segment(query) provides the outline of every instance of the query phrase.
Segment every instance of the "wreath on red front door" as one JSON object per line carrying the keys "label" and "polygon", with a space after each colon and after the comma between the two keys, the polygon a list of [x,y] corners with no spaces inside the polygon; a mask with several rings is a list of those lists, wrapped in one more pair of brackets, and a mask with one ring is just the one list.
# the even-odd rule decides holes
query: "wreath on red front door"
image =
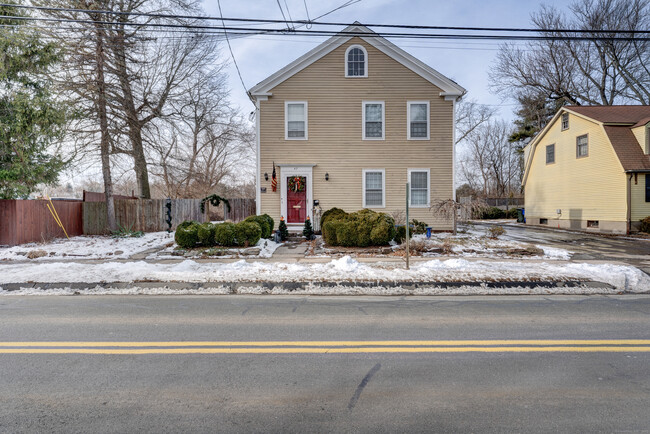
{"label": "wreath on red front door", "polygon": [[288,191],[295,192],[297,192],[296,193],[305,191],[306,181],[306,177],[296,176],[288,178]]}

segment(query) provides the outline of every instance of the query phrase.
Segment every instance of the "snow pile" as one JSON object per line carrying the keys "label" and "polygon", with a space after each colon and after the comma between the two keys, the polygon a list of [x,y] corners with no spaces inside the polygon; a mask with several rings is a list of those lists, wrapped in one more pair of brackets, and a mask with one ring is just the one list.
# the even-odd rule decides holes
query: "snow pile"
{"label": "snow pile", "polygon": [[27,253],[34,250],[44,250],[48,255],[34,261],[60,260],[64,258],[73,259],[101,259],[108,258],[125,259],[135,254],[146,250],[162,248],[174,240],[174,233],[161,232],[145,233],[142,237],[116,238],[108,236],[78,236],[67,239],[58,239],[43,243],[33,243],[4,248],[0,248],[0,260],[26,260]]}
{"label": "snow pile", "polygon": [[650,277],[634,267],[620,265],[575,263],[562,264],[549,262],[511,261],[470,261],[463,259],[435,260],[415,263],[410,270],[405,270],[402,264],[363,264],[347,256],[337,260],[318,264],[249,262],[243,260],[232,263],[204,263],[188,260],[173,264],[154,264],[141,261],[124,263],[110,262],[97,264],[79,263],[17,263],[0,265],[0,286],[4,283],[16,283],[35,282],[58,283],[77,282],[86,283],[154,281],[167,282],[378,282],[476,282],[505,281],[515,282],[573,280],[587,281],[592,280],[607,283],[620,290],[650,292]]}

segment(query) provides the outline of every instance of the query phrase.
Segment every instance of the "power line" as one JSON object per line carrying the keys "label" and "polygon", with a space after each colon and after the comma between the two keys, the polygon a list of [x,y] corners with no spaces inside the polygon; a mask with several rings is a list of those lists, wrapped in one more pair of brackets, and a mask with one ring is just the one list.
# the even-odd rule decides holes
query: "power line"
{"label": "power line", "polygon": [[287,26],[287,30],[291,30],[291,26],[285,15],[279,0],[276,0],[278,7],[279,7],[284,20]]}
{"label": "power line", "polygon": [[[232,58],[241,83],[246,93],[252,101],[252,98],[248,91],[248,89],[245,84],[235,57],[228,36],[225,26],[225,23],[222,22],[224,30],[224,35]],[[220,0],[217,0],[219,12],[222,16],[222,12],[220,4]]]}
{"label": "power line", "polygon": [[[342,8],[362,0],[349,0],[340,6],[311,20],[286,20],[263,19],[257,18],[226,18],[197,15],[160,14],[139,12],[127,12],[73,8],[59,8],[38,6],[18,5],[0,3],[1,6],[39,10],[73,12],[91,12],[97,14],[105,14],[152,17],[156,18],[229,21],[240,22],[275,24],[299,24],[303,25],[312,24],[324,26],[349,26],[351,23],[335,22],[314,22],[317,20]],[[368,23],[363,25],[368,27],[409,29],[416,30],[440,30],[505,32],[516,33],[520,32],[537,33],[613,34],[650,34],[650,30],[617,30],[601,29],[597,30],[581,29],[546,29],[524,28],[489,27],[447,26],[434,26],[399,24]],[[20,18],[13,16],[5,16],[0,18]]]}
{"label": "power line", "polygon": [[[220,30],[236,32],[238,34],[261,34],[270,33],[291,35],[298,34],[306,36],[342,36],[373,38],[378,37],[388,38],[425,39],[489,40],[502,41],[605,41],[650,42],[650,36],[640,37],[616,36],[561,36],[543,35],[539,36],[519,35],[456,34],[426,33],[399,33],[395,32],[369,33],[361,31],[302,30],[296,29],[289,31],[282,29],[263,29],[240,27],[227,27],[224,22],[222,27],[212,26],[204,26],[177,24],[149,23],[129,23],[109,21],[95,21],[89,20],[31,17],[0,16],[0,19],[6,18],[17,19],[24,21],[36,21],[91,24],[118,25],[123,26],[167,28],[194,30]],[[650,31],[645,31],[637,33],[650,33]]]}
{"label": "power line", "polygon": [[[311,21],[310,16],[309,18],[309,13],[307,5],[306,0],[303,0],[303,1],[305,8],[307,19],[308,22],[310,23]],[[308,23],[307,28],[308,30],[311,29],[312,25]]]}
{"label": "power line", "polygon": [[[293,19],[290,13],[290,11],[286,0],[283,0],[287,11],[288,17],[289,15],[289,19],[293,24]],[[290,29],[295,27],[291,26],[288,23],[288,28]]]}

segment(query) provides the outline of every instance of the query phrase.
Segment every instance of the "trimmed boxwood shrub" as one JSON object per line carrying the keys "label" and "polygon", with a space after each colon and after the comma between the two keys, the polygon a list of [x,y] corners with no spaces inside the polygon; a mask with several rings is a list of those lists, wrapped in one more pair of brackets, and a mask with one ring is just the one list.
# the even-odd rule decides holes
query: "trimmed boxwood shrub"
{"label": "trimmed boxwood shrub", "polygon": [[326,222],[331,219],[335,220],[344,219],[349,215],[344,210],[335,207],[328,210],[323,213],[320,220],[320,225],[322,229]]}
{"label": "trimmed boxwood shrub", "polygon": [[175,233],[175,241],[180,247],[185,248],[191,248],[195,247],[198,242],[198,231],[200,224],[195,221],[185,221],[177,226]]}
{"label": "trimmed boxwood shrub", "polygon": [[382,214],[380,218],[376,224],[375,224],[370,233],[371,241],[371,245],[386,245],[390,243],[390,241],[394,239],[396,231],[395,230],[394,219],[388,215]]}
{"label": "trimmed boxwood shrub", "polygon": [[340,220],[332,220],[330,219],[321,226],[322,236],[325,242],[329,245],[334,246],[338,245],[337,236],[337,230],[340,225],[344,222]]}
{"label": "trimmed boxwood shrub", "polygon": [[371,210],[365,209],[357,212],[348,214],[341,211],[337,212],[332,212],[329,216],[321,226],[323,238],[328,245],[335,246],[337,245],[349,247],[364,247],[374,245],[387,245],[393,238],[395,233],[394,226],[394,219],[386,214],[375,212]]}
{"label": "trimmed boxwood shrub", "polygon": [[216,225],[215,230],[215,239],[216,243],[222,246],[227,247],[236,246],[235,229],[235,224],[233,223],[227,222]]}
{"label": "trimmed boxwood shrub", "polygon": [[215,245],[215,233],[216,229],[215,225],[209,222],[205,222],[207,223],[200,224],[197,233],[198,237],[198,241],[201,245],[211,247]]}
{"label": "trimmed boxwood shrub", "polygon": [[357,222],[352,221],[343,222],[337,226],[336,235],[338,244],[345,247],[353,247],[358,245]]}
{"label": "trimmed boxwood shrub", "polygon": [[235,236],[237,245],[247,247],[256,245],[260,239],[262,234],[262,230],[260,226],[257,222],[251,221],[243,221],[235,225]]}
{"label": "trimmed boxwood shrub", "polygon": [[266,217],[262,215],[258,216],[249,216],[243,221],[248,222],[252,222],[256,223],[260,226],[261,230],[261,238],[270,238],[272,230],[271,224]]}
{"label": "trimmed boxwood shrub", "polygon": [[270,229],[270,234],[272,234],[274,229],[274,224],[275,224],[274,220],[270,215],[266,214],[263,214],[260,216],[266,219]]}

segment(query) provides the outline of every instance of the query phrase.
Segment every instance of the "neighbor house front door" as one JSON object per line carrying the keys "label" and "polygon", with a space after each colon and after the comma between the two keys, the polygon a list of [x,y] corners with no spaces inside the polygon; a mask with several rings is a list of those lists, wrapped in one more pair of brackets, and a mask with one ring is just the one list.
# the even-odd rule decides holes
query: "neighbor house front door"
{"label": "neighbor house front door", "polygon": [[287,190],[287,224],[301,224],[305,222],[307,215],[307,178],[303,176],[290,176],[286,178]]}

